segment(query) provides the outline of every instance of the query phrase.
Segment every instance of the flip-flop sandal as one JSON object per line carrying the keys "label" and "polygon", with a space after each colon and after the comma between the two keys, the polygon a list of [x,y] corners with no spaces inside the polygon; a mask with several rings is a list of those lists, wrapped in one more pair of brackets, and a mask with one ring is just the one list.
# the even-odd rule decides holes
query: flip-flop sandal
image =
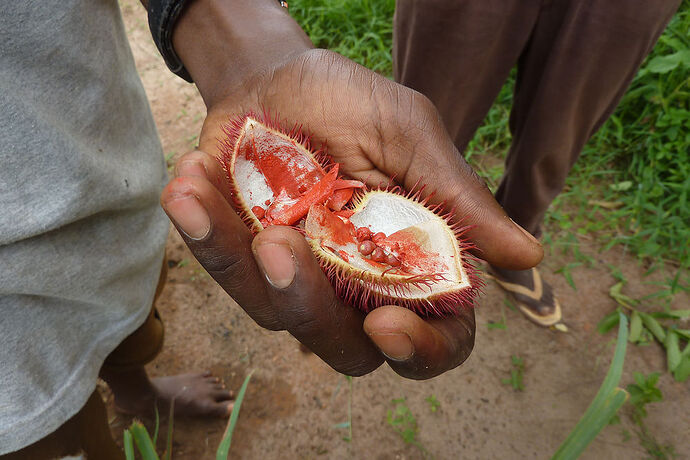
{"label": "flip-flop sandal", "polygon": [[[541,276],[536,268],[532,268],[532,290],[522,285],[505,281],[499,279],[496,273],[487,273],[487,277],[492,279],[498,283],[509,295],[520,310],[526,317],[535,323],[542,326],[551,326],[560,322],[562,317],[560,305],[549,286],[545,291]],[[553,312],[546,314],[540,314],[538,306],[544,304],[553,306]]]}

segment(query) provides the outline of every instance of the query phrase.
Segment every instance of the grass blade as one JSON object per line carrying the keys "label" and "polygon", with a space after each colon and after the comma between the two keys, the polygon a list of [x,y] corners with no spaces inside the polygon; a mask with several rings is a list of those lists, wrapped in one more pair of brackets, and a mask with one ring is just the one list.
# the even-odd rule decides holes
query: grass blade
{"label": "grass blade", "polygon": [[155,450],[155,447],[145,427],[140,422],[134,421],[129,429],[132,435],[143,460],[160,460]]}
{"label": "grass blade", "polygon": [[578,425],[579,429],[574,437],[575,429],[552,458],[552,460],[566,460],[577,459],[591,442],[599,433],[605,427],[609,424],[611,420],[627,399],[629,395],[625,390],[617,387],[611,393],[587,418],[583,417]]}
{"label": "grass blade", "polygon": [[134,450],[132,434],[129,430],[125,430],[123,434],[124,436],[124,442],[123,440],[125,456],[126,460],[135,460],[134,454]]}
{"label": "grass blade", "polygon": [[154,446],[157,442],[159,430],[159,424],[160,422],[158,409],[157,404],[154,404],[155,422],[154,434],[152,440]]}
{"label": "grass blade", "polygon": [[218,448],[216,455],[216,460],[226,460],[228,457],[229,449],[231,444],[232,436],[234,430],[238,419],[241,406],[248,384],[253,373],[253,371],[247,375],[236,398],[230,418],[223,438]]}
{"label": "grass blade", "polygon": [[172,444],[173,434],[174,408],[175,398],[172,398],[170,404],[169,415],[167,436],[166,443],[166,450],[164,454],[164,460],[170,460],[172,455]]}
{"label": "grass blade", "polygon": [[614,356],[606,376],[594,399],[578,423],[554,455],[551,460],[575,459],[582,453],[587,446],[608,423],[627,398],[627,392],[617,387],[621,377],[628,339],[628,323],[627,318],[624,314],[619,312],[619,329]]}

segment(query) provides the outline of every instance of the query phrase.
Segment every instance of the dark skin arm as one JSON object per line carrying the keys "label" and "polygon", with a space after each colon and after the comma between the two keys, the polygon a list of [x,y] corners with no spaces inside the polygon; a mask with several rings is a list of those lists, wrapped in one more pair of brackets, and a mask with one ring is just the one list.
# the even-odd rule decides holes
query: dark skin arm
{"label": "dark skin arm", "polygon": [[408,190],[419,181],[474,227],[469,236],[479,249],[477,255],[494,265],[519,270],[536,265],[544,255],[538,242],[509,219],[453,145],[434,106],[421,94],[392,82],[335,53],[314,48],[302,30],[275,0],[195,0],[183,11],[173,35],[174,48],[192,76],[208,108],[197,151],[187,154],[177,163],[176,176],[164,191],[160,201],[194,254],[211,275],[259,325],[274,330],[287,330],[335,369],[346,374],[361,375],[376,369],[385,359],[399,375],[416,379],[430,378],[458,366],[470,355],[474,342],[474,311],[465,310],[455,318],[425,320],[406,309],[388,305],[365,315],[343,303],[336,296],[302,236],[287,227],[272,227],[253,237],[230,206],[225,176],[216,159],[220,126],[230,116],[269,108],[286,125],[301,124],[317,143],[328,141],[329,152],[345,175],[376,185],[392,177]]}

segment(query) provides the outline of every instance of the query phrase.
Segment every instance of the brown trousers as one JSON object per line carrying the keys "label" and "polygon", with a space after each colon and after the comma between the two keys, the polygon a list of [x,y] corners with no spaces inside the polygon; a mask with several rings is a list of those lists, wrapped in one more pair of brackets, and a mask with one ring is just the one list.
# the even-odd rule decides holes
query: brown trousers
{"label": "brown trousers", "polygon": [[[97,389],[91,395],[83,408],[55,431],[44,438],[18,451],[0,456],[0,460],[50,460],[84,452],[86,459],[109,460],[124,460],[124,453],[117,445],[112,438],[108,421],[106,408]],[[163,345],[164,331],[163,324],[155,308],[153,306],[150,313],[141,326],[124,340],[106,359],[102,367],[112,371],[128,371],[150,362],[159,352]],[[167,260],[164,260],[155,293],[153,305],[164,287],[167,273]]]}
{"label": "brown trousers", "polygon": [[512,219],[537,236],[547,208],[564,186],[566,177],[586,142],[612,113],[642,62],[680,4],[678,0],[398,0],[395,14],[393,61],[396,81],[421,92],[435,103],[458,150],[462,152],[483,120],[513,66],[517,63],[517,79],[509,126],[514,138],[506,161],[505,173],[495,196]]}

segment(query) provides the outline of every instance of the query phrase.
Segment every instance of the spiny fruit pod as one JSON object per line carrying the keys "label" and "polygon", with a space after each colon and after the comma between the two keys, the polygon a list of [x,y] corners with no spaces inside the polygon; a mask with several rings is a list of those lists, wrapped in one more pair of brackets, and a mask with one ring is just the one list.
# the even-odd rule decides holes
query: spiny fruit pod
{"label": "spiny fruit pod", "polygon": [[363,182],[339,177],[339,164],[330,162],[324,152],[312,150],[308,137],[297,128],[287,131],[280,128],[276,120],[269,116],[250,113],[231,120],[223,126],[224,137],[219,140],[223,164],[233,193],[234,207],[250,229],[256,233],[271,225],[286,225],[294,227],[303,233],[340,298],[366,312],[383,305],[391,304],[406,307],[425,317],[440,317],[456,314],[463,308],[471,307],[482,286],[467,252],[472,246],[462,237],[466,228],[453,219],[452,213],[442,213],[442,205],[429,206],[428,199],[421,199],[421,188],[415,193],[403,194],[400,188],[368,190]]}

